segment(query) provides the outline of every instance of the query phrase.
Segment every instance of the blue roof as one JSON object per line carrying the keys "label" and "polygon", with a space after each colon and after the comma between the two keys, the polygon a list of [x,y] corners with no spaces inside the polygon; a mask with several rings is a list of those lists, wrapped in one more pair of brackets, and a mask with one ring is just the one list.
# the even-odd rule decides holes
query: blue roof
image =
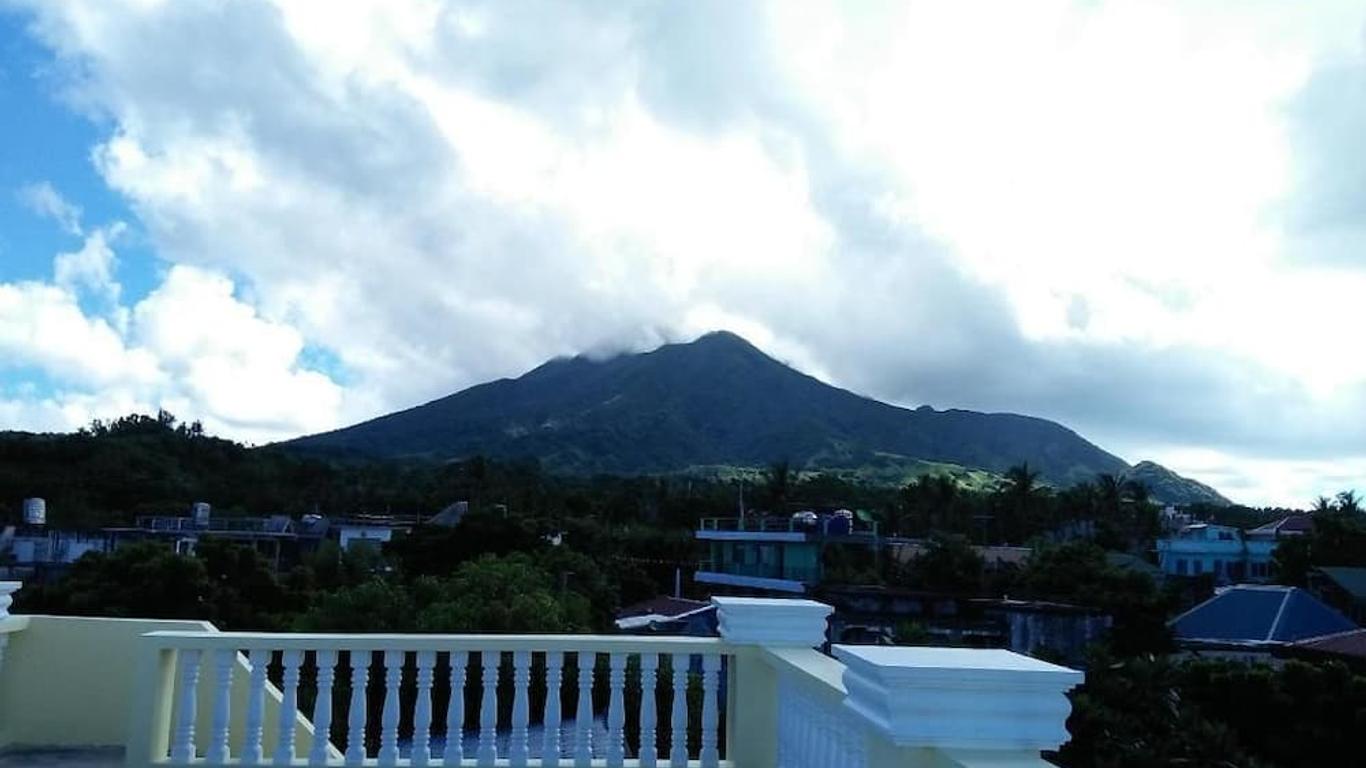
{"label": "blue roof", "polygon": [[1177,639],[1225,642],[1290,642],[1354,629],[1356,624],[1303,590],[1294,587],[1241,585],[1229,588],[1172,620],[1171,625]]}

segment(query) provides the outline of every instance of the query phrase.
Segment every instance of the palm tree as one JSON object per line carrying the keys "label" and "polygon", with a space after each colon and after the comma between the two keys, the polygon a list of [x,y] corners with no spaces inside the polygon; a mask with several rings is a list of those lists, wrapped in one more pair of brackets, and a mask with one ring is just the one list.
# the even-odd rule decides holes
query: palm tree
{"label": "palm tree", "polygon": [[1340,491],[1336,496],[1336,508],[1338,512],[1351,515],[1356,515],[1362,513],[1361,500],[1353,489]]}
{"label": "palm tree", "polygon": [[790,464],[786,458],[770,465],[766,477],[766,487],[774,512],[781,513],[786,502],[790,488],[792,476]]}
{"label": "palm tree", "polygon": [[1332,500],[1326,496],[1320,495],[1315,500],[1311,508],[1312,513],[1327,514],[1334,511],[1334,505]]}

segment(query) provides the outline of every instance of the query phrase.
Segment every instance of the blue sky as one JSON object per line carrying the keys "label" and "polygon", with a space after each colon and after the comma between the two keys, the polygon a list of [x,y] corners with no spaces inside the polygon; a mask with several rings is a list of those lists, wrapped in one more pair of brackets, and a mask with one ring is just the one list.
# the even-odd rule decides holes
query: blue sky
{"label": "blue sky", "polygon": [[[0,237],[0,280],[50,280],[53,254],[80,246],[80,239],[26,204],[21,191],[30,185],[46,182],[83,209],[83,221],[95,225],[116,221],[137,223],[125,200],[110,190],[100,177],[90,158],[91,150],[115,128],[111,122],[98,123],[92,115],[82,115],[59,99],[62,69],[52,52],[35,42],[26,30],[27,15],[12,11],[0,13],[0,112],[9,116],[0,127]],[[142,296],[154,285],[155,259],[143,233],[133,228],[120,252],[119,277],[131,295]]]}
{"label": "blue sky", "polygon": [[1130,0],[839,5],[706,2],[642,6],[517,0],[357,0],[342,5],[260,0],[0,0],[0,428],[71,429],[93,418],[164,407],[230,437],[259,442],[345,425],[585,350],[635,350],[725,327],[822,379],[895,403],[1029,413],[1060,421],[1131,462],[1151,458],[1248,502],[1295,504],[1366,480],[1366,357],[1359,355],[1359,304],[1366,282],[1366,11],[1356,2]]}

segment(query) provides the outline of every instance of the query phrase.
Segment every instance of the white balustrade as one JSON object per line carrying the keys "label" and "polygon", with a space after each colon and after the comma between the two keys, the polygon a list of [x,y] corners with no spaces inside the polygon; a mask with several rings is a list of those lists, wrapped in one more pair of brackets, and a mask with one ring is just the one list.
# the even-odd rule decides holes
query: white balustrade
{"label": "white balustrade", "polygon": [[446,736],[443,760],[443,766],[459,766],[463,758],[463,732],[465,717],[465,689],[468,652],[462,650],[450,652],[450,697],[448,706]]}
{"label": "white balustrade", "polygon": [[276,747],[274,754],[274,765],[292,765],[295,755],[295,724],[297,717],[297,692],[303,651],[299,649],[288,649],[282,652],[283,679],[282,700],[279,711]]}
{"label": "white balustrade", "polygon": [[542,768],[559,768],[561,745],[560,733],[561,725],[561,701],[562,671],[565,653],[557,651],[546,652],[546,698],[543,719],[544,738],[542,748]]}
{"label": "white balustrade", "polygon": [[514,703],[512,713],[512,725],[509,742],[508,756],[510,765],[519,768],[526,766],[529,756],[528,734],[529,712],[529,693],[531,653],[527,651],[518,651],[513,654],[514,662]]}
{"label": "white balustrade", "polygon": [[317,689],[312,721],[314,726],[314,735],[309,754],[309,764],[313,766],[321,766],[327,763],[329,738],[332,719],[332,695],[335,678],[335,671],[338,655],[335,650],[318,650],[315,657]]}
{"label": "white balustrade", "polygon": [[231,682],[237,658],[236,649],[225,648],[214,651],[214,686],[213,721],[210,737],[210,745],[206,755],[206,762],[219,764],[228,762],[229,756],[229,735],[231,696]]}
{"label": "white balustrade", "polygon": [[657,712],[656,689],[658,661],[658,655],[653,653],[644,653],[640,655],[641,678],[641,698],[639,718],[640,728],[640,741],[638,761],[641,768],[657,768],[657,733],[656,724]]}
{"label": "white balustrade", "polygon": [[264,758],[263,743],[265,708],[265,688],[267,681],[268,666],[271,655],[270,650],[257,648],[250,651],[250,659],[251,671],[249,677],[245,726],[244,743],[240,759],[244,765],[253,766],[261,764]]}
{"label": "white balustrade", "polygon": [[688,759],[687,742],[687,686],[691,656],[683,654],[672,654],[672,676],[673,692],[671,716],[671,737],[670,764],[671,768],[686,768]]}
{"label": "white balustrade", "polygon": [[[974,765],[1041,766],[1038,753],[1065,740],[1066,690],[1081,680],[1079,673],[1002,651],[834,646],[835,658],[812,648],[827,610],[809,601],[735,601],[722,605],[722,639],[614,636],[310,635],[162,631],[144,636],[149,656],[140,669],[153,671],[161,682],[138,689],[148,700],[135,700],[131,767],[260,765],[264,746],[275,765],[454,766],[676,768],[920,768]],[[301,673],[316,684],[317,696],[310,706],[314,732],[305,761],[295,757],[296,735],[309,732],[298,706]],[[466,694],[471,658],[478,660],[477,748],[465,751]],[[334,710],[347,742],[344,755],[330,747]],[[343,657],[350,669],[350,694],[333,690]],[[269,684],[271,654],[279,652],[278,691]],[[595,709],[595,683],[605,683],[604,710]],[[197,724],[207,735],[203,757],[195,752]],[[274,721],[274,742],[263,744],[263,722]],[[571,727],[561,702],[576,697]],[[436,710],[447,682],[450,692],[444,714]],[[595,679],[599,658],[606,662],[606,680]],[[367,753],[367,735],[378,738],[378,752]],[[777,618],[769,625],[756,618],[767,610]],[[576,674],[567,689],[565,667],[571,663]],[[200,667],[210,670],[200,691]],[[639,667],[638,688],[628,674]],[[627,709],[638,693],[638,712]],[[384,673],[370,673],[378,660]]]}
{"label": "white balustrade", "polygon": [[720,656],[713,654],[707,654],[702,657],[702,688],[703,694],[700,760],[704,768],[715,768],[719,763],[718,736],[718,706],[717,697],[719,688]]}
{"label": "white balustrade", "polygon": [[482,676],[482,697],[480,715],[481,726],[476,757],[481,765],[492,765],[497,759],[496,741],[497,737],[497,689],[501,653],[487,650],[481,652]]}
{"label": "white balustrade", "polygon": [[381,724],[381,741],[377,758],[379,766],[396,766],[398,759],[398,734],[399,704],[402,670],[405,654],[402,650],[389,650],[384,653],[385,678],[384,699]]}
{"label": "white balustrade", "polygon": [[436,655],[434,651],[418,651],[416,655],[416,672],[417,694],[415,705],[413,744],[411,754],[411,765],[420,767],[427,766],[431,760],[430,737],[432,713],[431,691],[434,680],[434,669]]}
{"label": "white balustrade", "polygon": [[575,715],[575,768],[585,768],[590,765],[593,756],[591,735],[593,706],[592,695],[596,657],[595,653],[580,651],[577,655],[578,685],[578,697]]}
{"label": "white balustrade", "polygon": [[368,650],[353,650],[349,654],[351,669],[351,699],[348,712],[348,729],[345,764],[349,766],[361,765],[366,758],[365,739],[365,729],[367,718],[367,707],[366,690],[368,681],[369,667],[372,661],[372,652]]}
{"label": "white balustrade", "polygon": [[[670,766],[723,766],[720,735],[722,667],[731,650],[717,639],[568,636],[308,635],[161,631],[144,637],[160,652],[178,659],[174,717],[166,723],[172,763],[206,766],[272,765],[493,766],[544,768],[573,765],[655,768],[659,763],[656,700],[660,666],[666,656],[673,666]],[[477,747],[472,756],[462,749],[466,683],[471,653],[478,663],[480,686]],[[448,660],[450,691],[443,741],[433,739],[435,681],[439,662]],[[573,714],[572,755],[564,753],[571,734],[564,734],[564,668],[571,660],[576,666],[577,706]],[[195,753],[196,702],[206,702],[206,751],[201,757]],[[316,682],[316,699],[304,702],[314,727],[310,740],[300,711],[301,681]],[[344,754],[329,748],[335,709],[347,735]],[[533,713],[533,670],[544,667],[544,707]],[[639,691],[639,730],[628,734],[627,701]],[[348,659],[350,692],[338,698],[335,687],[341,659]],[[595,710],[594,682],[606,682],[605,710]],[[633,657],[639,659],[640,684],[628,694],[628,669],[634,668]],[[234,672],[241,666],[245,698],[233,697]],[[689,717],[688,699],[702,692],[702,712]],[[606,661],[606,681],[595,678],[599,657]],[[689,727],[702,751],[688,754]],[[212,672],[204,675],[210,690],[199,691],[201,665]],[[368,753],[366,737],[378,735],[378,750]],[[499,704],[510,705],[510,719],[500,721]],[[278,690],[271,686],[269,669],[276,669]],[[511,676],[500,674],[505,662],[511,661]],[[265,742],[266,720],[275,741]],[[230,705],[244,701],[241,711]],[[639,743],[636,755],[628,746]]]}
{"label": "white balustrade", "polygon": [[171,759],[178,762],[189,762],[196,757],[195,734],[197,714],[197,686],[201,660],[201,651],[197,649],[188,649],[180,654],[180,675],[179,679],[177,717],[171,749]]}
{"label": "white balustrade", "polygon": [[12,595],[22,587],[23,582],[17,581],[0,581],[0,621],[10,617],[9,609],[13,601]]}

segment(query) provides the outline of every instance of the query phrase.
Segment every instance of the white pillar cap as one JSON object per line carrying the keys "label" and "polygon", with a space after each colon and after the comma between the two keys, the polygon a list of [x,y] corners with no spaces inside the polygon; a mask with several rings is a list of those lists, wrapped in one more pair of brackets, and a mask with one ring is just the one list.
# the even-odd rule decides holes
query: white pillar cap
{"label": "white pillar cap", "polygon": [[17,591],[22,587],[23,582],[17,581],[0,581],[0,620],[6,619],[9,615],[8,609],[12,602],[12,594]]}
{"label": "white pillar cap", "polygon": [[834,609],[830,606],[816,601],[802,599],[720,597],[713,597],[712,602],[718,608],[718,624],[721,637],[728,642],[735,644],[812,648],[825,644],[827,619]]}
{"label": "white pillar cap", "polygon": [[844,680],[848,695],[844,704],[900,746],[1002,750],[1042,750],[1055,748],[1069,739],[1065,724],[1072,705],[1064,694],[1085,679],[1081,672],[1005,650],[985,649],[836,645],[833,652],[846,666]]}

